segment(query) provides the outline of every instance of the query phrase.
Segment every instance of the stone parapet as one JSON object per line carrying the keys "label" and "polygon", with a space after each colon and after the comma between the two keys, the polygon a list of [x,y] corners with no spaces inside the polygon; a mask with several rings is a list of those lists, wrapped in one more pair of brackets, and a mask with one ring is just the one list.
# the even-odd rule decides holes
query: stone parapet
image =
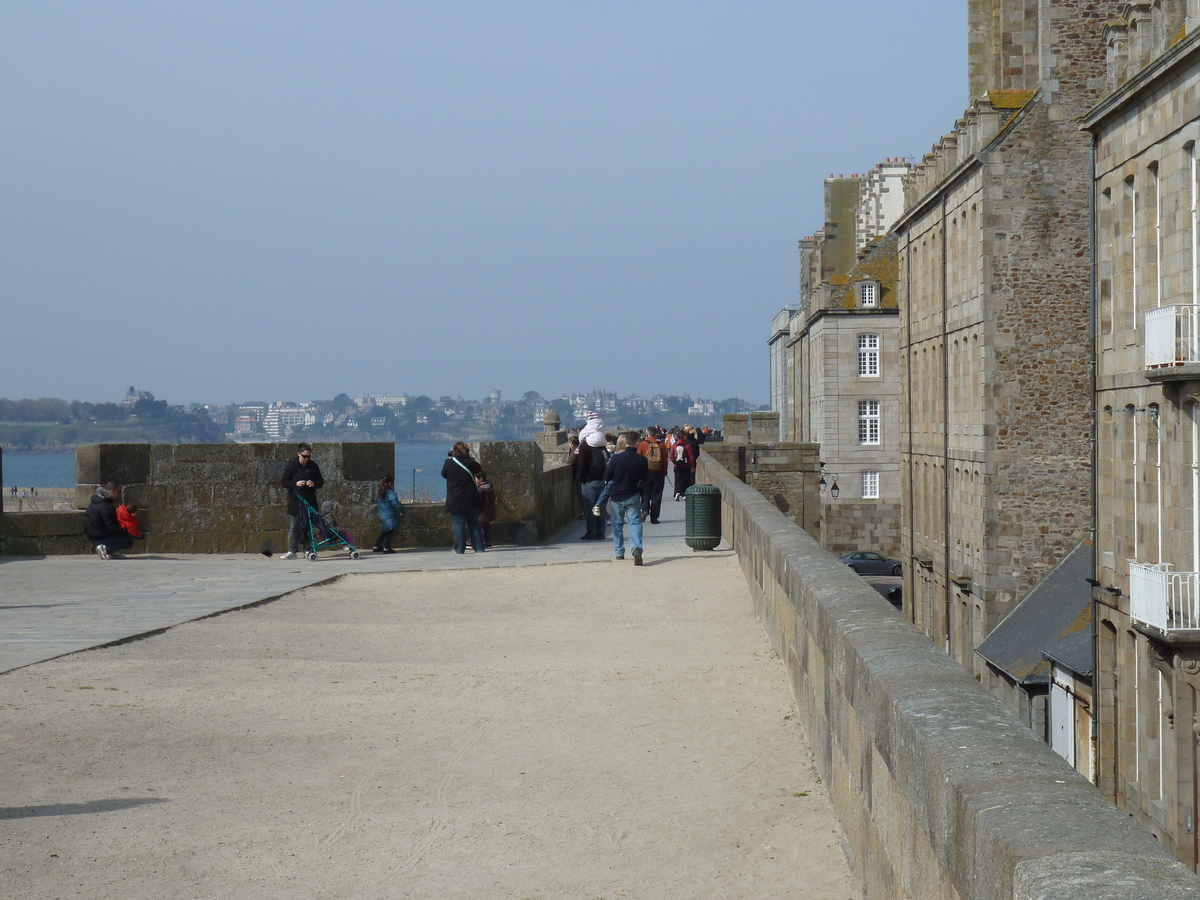
{"label": "stone parapet", "polygon": [[64,512],[23,512],[19,514],[0,514],[0,555],[36,556],[47,555],[68,555],[91,552],[92,545],[83,535],[82,513],[78,511]]}
{"label": "stone parapet", "polygon": [[725,444],[747,444],[750,423],[749,414],[740,413],[738,414],[724,414],[723,419],[722,433]]}
{"label": "stone parapet", "polygon": [[[123,499],[139,506],[139,520],[148,537],[130,552],[191,553],[244,553],[287,549],[286,492],[280,484],[283,468],[296,451],[294,443],[176,445],[118,444],[91,445],[77,448],[75,505],[82,510],[98,486],[113,480],[124,485]],[[493,544],[531,545],[562,529],[579,510],[567,465],[545,466],[541,449],[534,442],[481,442],[471,448],[496,487],[497,519],[492,526]],[[379,531],[375,499],[379,479],[394,468],[394,446],[391,442],[317,443],[312,449],[326,482],[318,497],[335,501],[339,524],[358,548],[370,547]],[[91,552],[91,544],[84,538],[80,511],[0,514],[0,555],[59,555]],[[394,547],[451,546],[452,536],[449,517],[442,504],[407,504],[404,524],[395,536]]]}
{"label": "stone parapet", "polygon": [[847,853],[866,898],[956,898],[960,900],[1128,900],[1135,898],[1200,898],[1200,880],[1020,723],[1006,708],[884,601],[879,594],[780,513],[765,497],[737,480],[708,454],[702,454],[697,480],[721,489],[722,533],[738,555],[758,616],[789,672],[799,711],[845,834]]}
{"label": "stone parapet", "polygon": [[[113,480],[123,484],[123,500],[139,505],[139,517],[155,551],[171,553],[255,553],[266,547],[285,548],[288,521],[286,513],[287,493],[280,483],[285,464],[295,456],[295,443],[228,444],[102,444],[79,447],[76,452],[76,506],[84,509],[98,486]],[[389,442],[313,444],[313,454],[326,481],[318,498],[335,502],[339,524],[357,543],[370,542],[379,531],[374,499],[379,479],[394,469],[394,445]]]}
{"label": "stone parapet", "polygon": [[821,503],[818,483],[821,476],[818,444],[777,442],[746,444],[720,444],[704,444],[701,457],[708,456],[739,480],[749,485],[771,501],[788,519],[816,538],[821,531]]}

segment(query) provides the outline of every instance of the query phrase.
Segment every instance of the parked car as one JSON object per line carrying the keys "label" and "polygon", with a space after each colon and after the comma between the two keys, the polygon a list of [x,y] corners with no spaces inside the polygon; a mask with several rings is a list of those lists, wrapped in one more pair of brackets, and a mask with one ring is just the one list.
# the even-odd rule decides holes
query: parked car
{"label": "parked car", "polygon": [[898,561],[888,559],[877,553],[866,551],[860,551],[841,557],[841,561],[860,575],[889,575],[900,576],[902,572],[902,564]]}
{"label": "parked car", "polygon": [[898,608],[903,608],[902,587],[898,585],[889,589],[885,596],[889,603]]}

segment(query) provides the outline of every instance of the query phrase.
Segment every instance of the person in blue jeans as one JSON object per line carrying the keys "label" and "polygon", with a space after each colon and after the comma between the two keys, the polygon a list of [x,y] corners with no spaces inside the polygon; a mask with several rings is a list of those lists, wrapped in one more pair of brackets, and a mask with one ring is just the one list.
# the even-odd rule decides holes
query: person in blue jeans
{"label": "person in blue jeans", "polygon": [[607,464],[604,477],[605,487],[601,497],[606,496],[610,503],[615,559],[620,560],[625,558],[624,526],[628,523],[634,564],[641,567],[643,560],[642,493],[648,477],[649,470],[646,458],[637,452],[638,435],[635,431],[620,435],[614,454]]}
{"label": "person in blue jeans", "polygon": [[471,544],[475,553],[484,553],[484,540],[479,515],[483,502],[482,494],[477,485],[475,476],[483,471],[479,463],[472,458],[467,443],[459,441],[455,443],[443,465],[441,475],[447,481],[445,507],[451,516],[454,539],[454,551],[459,554],[465,554],[468,530],[471,535]]}
{"label": "person in blue jeans", "polygon": [[84,533],[93,544],[98,555],[103,559],[121,558],[119,553],[133,546],[134,540],[117,522],[116,507],[121,501],[121,484],[114,482],[108,482],[94,493],[83,517]]}
{"label": "person in blue jeans", "polygon": [[577,475],[585,512],[585,532],[581,540],[603,540],[605,528],[603,513],[594,511],[601,506],[599,498],[605,486],[604,481],[606,469],[609,459],[605,452],[602,432],[596,434],[598,441],[593,444],[586,439],[580,441],[575,471]]}

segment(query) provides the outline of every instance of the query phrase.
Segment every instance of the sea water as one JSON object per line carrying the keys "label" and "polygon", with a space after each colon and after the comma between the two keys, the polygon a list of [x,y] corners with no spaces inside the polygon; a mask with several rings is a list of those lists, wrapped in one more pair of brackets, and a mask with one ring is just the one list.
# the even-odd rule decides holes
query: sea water
{"label": "sea water", "polygon": [[[450,446],[439,443],[417,443],[395,445],[395,466],[396,490],[402,499],[410,500],[414,493],[418,500],[442,501],[445,497],[445,482],[439,474]],[[5,451],[1,458],[3,487],[8,488],[15,485],[18,489],[39,488],[70,488],[75,486],[75,453],[21,454]]]}

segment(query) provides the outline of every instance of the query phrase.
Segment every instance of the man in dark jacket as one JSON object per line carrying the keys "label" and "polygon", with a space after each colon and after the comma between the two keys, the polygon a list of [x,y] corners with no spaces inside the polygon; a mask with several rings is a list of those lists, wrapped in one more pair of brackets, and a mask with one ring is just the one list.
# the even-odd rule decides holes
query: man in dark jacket
{"label": "man in dark jacket", "polygon": [[649,473],[647,458],[638,453],[638,432],[629,432],[624,436],[625,446],[609,460],[603,478],[608,484],[608,492],[612,513],[611,518],[615,557],[618,561],[624,559],[624,523],[629,525],[633,559],[636,566],[641,566],[643,558],[642,492]]}
{"label": "man in dark jacket", "polygon": [[603,444],[595,445],[585,440],[580,441],[576,470],[580,491],[583,501],[586,530],[580,540],[603,540],[605,529],[603,513],[596,514],[593,509],[604,486],[604,474],[608,459]]}
{"label": "man in dark jacket", "polygon": [[460,555],[465,554],[468,532],[474,553],[483,553],[485,548],[482,525],[479,519],[479,513],[483,503],[482,493],[478,486],[477,476],[483,473],[482,467],[470,456],[470,446],[460,440],[454,444],[443,465],[441,475],[447,481],[445,507],[451,518],[455,552]]}
{"label": "man in dark jacket", "polygon": [[98,555],[103,559],[120,558],[120,551],[130,548],[135,540],[117,523],[116,506],[121,501],[121,485],[114,482],[108,482],[94,493],[83,517],[83,523],[85,534],[92,542]]}
{"label": "man in dark jacket", "polygon": [[652,425],[648,429],[646,438],[637,444],[637,452],[647,459],[649,470],[643,492],[643,520],[648,517],[652,524],[658,524],[660,519],[662,499],[665,483],[669,453],[668,446],[660,439],[658,429]]}
{"label": "man in dark jacket", "polygon": [[288,552],[282,555],[280,559],[295,559],[302,536],[307,542],[307,516],[298,498],[302,497],[314,509],[318,509],[316,491],[323,486],[324,481],[318,465],[312,458],[312,449],[310,445],[302,442],[297,446],[297,459],[287,462],[280,483],[288,491],[287,510],[289,517]]}

